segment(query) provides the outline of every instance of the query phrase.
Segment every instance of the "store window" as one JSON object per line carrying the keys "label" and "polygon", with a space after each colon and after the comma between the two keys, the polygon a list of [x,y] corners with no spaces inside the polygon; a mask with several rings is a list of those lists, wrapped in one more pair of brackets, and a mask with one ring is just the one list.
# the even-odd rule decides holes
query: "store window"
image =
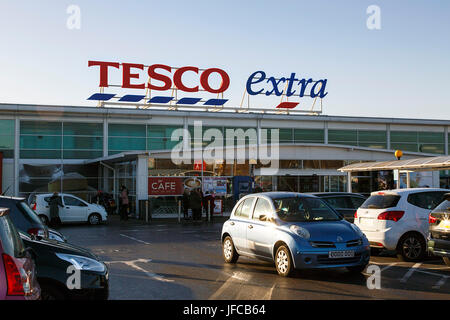
{"label": "store window", "polygon": [[294,129],[294,142],[297,143],[324,143],[324,130],[322,129],[296,129],[298,128]]}

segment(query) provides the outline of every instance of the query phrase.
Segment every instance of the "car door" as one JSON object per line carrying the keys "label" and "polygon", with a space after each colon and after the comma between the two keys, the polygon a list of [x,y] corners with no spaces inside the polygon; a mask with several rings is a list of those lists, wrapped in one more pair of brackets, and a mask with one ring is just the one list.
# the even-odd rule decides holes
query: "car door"
{"label": "car door", "polygon": [[64,212],[60,217],[63,222],[76,222],[87,221],[87,205],[79,199],[72,196],[63,195],[63,201],[64,207],[59,210]]}
{"label": "car door", "polygon": [[[271,204],[266,198],[258,197],[254,206],[252,218],[247,228],[247,245],[249,252],[259,257],[268,258],[272,258],[273,230],[274,226],[270,219],[273,214],[273,209]],[[266,217],[265,221],[260,220],[261,215]]]}
{"label": "car door", "polygon": [[238,250],[242,252],[249,253],[246,236],[247,229],[250,223],[251,211],[252,213],[254,203],[255,201],[255,197],[250,197],[243,200],[241,205],[238,208],[235,213],[232,227],[234,231],[233,241]]}

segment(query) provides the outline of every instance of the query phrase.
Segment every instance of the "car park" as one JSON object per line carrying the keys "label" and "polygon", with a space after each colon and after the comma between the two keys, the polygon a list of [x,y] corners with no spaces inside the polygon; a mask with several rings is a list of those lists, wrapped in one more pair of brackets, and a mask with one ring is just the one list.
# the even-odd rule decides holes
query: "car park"
{"label": "car park", "polygon": [[288,276],[296,269],[347,267],[350,272],[363,272],[370,259],[369,243],[364,234],[354,225],[346,221],[333,209],[322,200],[315,196],[291,192],[268,192],[248,195],[239,200],[233,209],[230,218],[224,224],[222,230],[222,251],[225,262],[234,264],[241,255],[274,262],[279,275]]}
{"label": "car park", "polygon": [[[59,208],[59,216],[62,223],[72,223],[87,222],[92,225],[96,225],[107,221],[107,212],[103,206],[96,204],[91,204],[73,195],[62,193],[59,195],[62,201],[63,207]],[[31,205],[43,222],[47,225],[50,220],[50,210],[49,201],[53,194],[37,194],[32,197],[31,201]]]}
{"label": "car park", "polygon": [[330,205],[348,221],[353,223],[354,219],[354,215],[355,211],[359,208],[366,199],[366,197],[361,194],[356,193],[340,192],[320,192],[316,193],[309,193],[321,198]]}
{"label": "car park", "polygon": [[17,230],[9,217],[9,208],[0,208],[0,300],[36,300],[40,298],[40,287],[37,281],[35,264],[22,242]]}
{"label": "car park", "polygon": [[446,265],[450,267],[450,193],[444,194],[444,201],[440,204],[430,213],[429,218],[429,229],[428,250],[432,255],[442,257]]}
{"label": "car park", "polygon": [[[95,255],[90,250],[71,244],[53,240],[38,239],[40,238],[23,233],[19,233],[24,245],[29,248],[36,262],[37,278],[41,286],[42,296],[42,300],[72,300],[76,299],[89,300],[104,300],[108,298],[109,292],[109,278],[107,266]],[[80,271],[79,287],[68,288],[69,278],[72,274],[68,268],[73,265],[75,269]]]}
{"label": "car park", "polygon": [[429,227],[429,214],[443,199],[445,193],[450,191],[446,189],[432,188],[409,188],[405,189],[400,189],[372,192],[370,196],[361,206],[355,214],[355,219],[354,223],[365,233],[373,250],[373,253],[377,253],[381,250],[385,249],[390,250],[395,250],[399,259],[406,261],[420,261],[424,259],[426,255],[427,249],[426,241]]}

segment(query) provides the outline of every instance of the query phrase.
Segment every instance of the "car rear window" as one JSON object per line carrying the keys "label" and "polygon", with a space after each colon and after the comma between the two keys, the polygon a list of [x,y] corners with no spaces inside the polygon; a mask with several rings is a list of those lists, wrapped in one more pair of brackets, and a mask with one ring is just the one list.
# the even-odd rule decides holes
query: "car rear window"
{"label": "car rear window", "polygon": [[0,219],[0,239],[3,249],[4,253],[8,254],[10,256],[18,258],[23,256],[24,248],[23,244],[18,233],[10,219],[9,216],[2,216]]}
{"label": "car rear window", "polygon": [[361,208],[370,209],[382,209],[394,207],[397,205],[401,197],[398,195],[371,195],[361,206]]}

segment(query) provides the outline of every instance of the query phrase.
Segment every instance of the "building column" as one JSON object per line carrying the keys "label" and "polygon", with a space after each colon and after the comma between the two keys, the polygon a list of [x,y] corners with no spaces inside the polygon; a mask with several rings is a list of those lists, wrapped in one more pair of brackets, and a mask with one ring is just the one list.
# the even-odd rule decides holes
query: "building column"
{"label": "building column", "polygon": [[15,130],[14,151],[14,190],[13,192],[14,196],[19,196],[19,174],[20,170],[19,169],[20,147],[20,119],[16,115],[15,122]]}
{"label": "building column", "polygon": [[149,156],[144,154],[137,156],[136,167],[136,213],[139,217],[139,200],[148,200],[148,164]]}
{"label": "building column", "polygon": [[390,124],[386,124],[386,141],[387,139],[386,144],[388,150],[392,149],[391,148],[390,137]]}
{"label": "building column", "polygon": [[351,176],[351,172],[349,172],[351,171],[347,172],[347,192],[352,193],[352,189]]}

